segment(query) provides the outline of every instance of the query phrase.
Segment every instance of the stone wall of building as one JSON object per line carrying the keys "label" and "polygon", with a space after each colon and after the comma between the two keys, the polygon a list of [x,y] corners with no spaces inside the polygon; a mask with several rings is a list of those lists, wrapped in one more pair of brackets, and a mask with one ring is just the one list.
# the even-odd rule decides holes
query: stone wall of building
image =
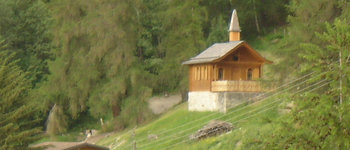
{"label": "stone wall of building", "polygon": [[239,105],[247,102],[250,103],[263,99],[264,97],[263,93],[256,93],[238,92],[219,92],[220,94],[218,95],[224,95],[219,97],[223,97],[225,104],[224,108],[225,108],[224,112],[226,112],[227,109],[235,107]]}
{"label": "stone wall of building", "polygon": [[220,106],[218,99],[218,93],[208,92],[189,92],[188,95],[188,109],[191,111],[218,111],[219,109],[219,104]]}
{"label": "stone wall of building", "polygon": [[191,111],[214,111],[225,112],[229,109],[237,106],[244,103],[249,102],[254,102],[260,100],[264,98],[264,93],[257,93],[235,92],[189,92],[188,99],[188,109]]}

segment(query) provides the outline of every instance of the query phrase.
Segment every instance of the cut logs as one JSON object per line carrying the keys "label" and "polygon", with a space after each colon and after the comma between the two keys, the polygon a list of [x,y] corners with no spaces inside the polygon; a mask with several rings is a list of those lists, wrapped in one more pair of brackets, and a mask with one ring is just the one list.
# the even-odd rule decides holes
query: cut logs
{"label": "cut logs", "polygon": [[204,138],[216,136],[227,132],[231,131],[233,128],[232,124],[224,121],[215,120],[208,123],[208,124],[201,129],[195,134],[191,135],[190,138],[192,140],[197,140],[204,139]]}

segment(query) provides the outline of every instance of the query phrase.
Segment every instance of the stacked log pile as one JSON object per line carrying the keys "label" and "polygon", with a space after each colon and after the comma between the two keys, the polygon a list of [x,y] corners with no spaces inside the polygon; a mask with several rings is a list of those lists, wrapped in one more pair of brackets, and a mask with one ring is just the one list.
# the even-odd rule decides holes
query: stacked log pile
{"label": "stacked log pile", "polygon": [[211,137],[223,134],[224,133],[231,131],[233,127],[232,124],[224,121],[215,120],[208,123],[208,124],[201,129],[195,134],[191,135],[190,137],[191,141],[193,139],[198,140],[203,139],[209,137]]}

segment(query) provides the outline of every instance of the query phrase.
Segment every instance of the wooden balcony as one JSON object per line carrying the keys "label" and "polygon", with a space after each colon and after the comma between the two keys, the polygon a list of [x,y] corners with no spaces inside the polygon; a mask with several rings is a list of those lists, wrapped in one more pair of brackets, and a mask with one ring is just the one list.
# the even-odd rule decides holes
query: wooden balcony
{"label": "wooden balcony", "polygon": [[259,82],[255,81],[230,81],[227,80],[223,81],[212,81],[211,86],[211,91],[214,92],[222,92],[226,91],[235,92],[261,92],[265,91],[261,89]]}

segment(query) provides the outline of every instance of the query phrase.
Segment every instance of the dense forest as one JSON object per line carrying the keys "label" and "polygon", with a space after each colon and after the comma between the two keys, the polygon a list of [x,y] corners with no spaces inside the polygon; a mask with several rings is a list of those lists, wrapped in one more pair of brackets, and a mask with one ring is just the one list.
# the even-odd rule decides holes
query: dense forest
{"label": "dense forest", "polygon": [[[268,76],[283,83],[313,71],[323,75],[319,78],[333,81],[328,87],[293,98],[301,100],[297,111],[279,122],[289,130],[276,129],[274,136],[268,135],[267,141],[254,146],[259,147],[313,149],[336,147],[349,147],[347,135],[350,134],[349,123],[349,92],[348,77],[350,38],[349,18],[350,2],[346,0],[268,0],[264,1],[254,0],[218,0],[214,1],[194,0],[189,1],[175,0],[45,0],[0,0],[0,67],[0,92],[0,112],[0,149],[16,149],[26,147],[41,136],[44,130],[51,135],[65,133],[79,124],[82,118],[97,119],[101,118],[113,122],[109,130],[121,130],[127,127],[145,122],[155,115],[148,109],[147,99],[152,96],[170,92],[182,93],[185,101],[188,85],[188,67],[180,66],[182,62],[194,56],[212,44],[218,42],[228,41],[227,31],[231,13],[233,9],[237,10],[244,40],[253,42],[277,28],[287,28],[287,34],[279,36],[278,49],[268,50],[279,59],[271,68],[271,72]],[[298,130],[306,131],[301,134],[292,134],[292,124],[299,124]],[[317,133],[312,136],[307,133],[312,128]],[[324,127],[331,120],[332,126]]]}

